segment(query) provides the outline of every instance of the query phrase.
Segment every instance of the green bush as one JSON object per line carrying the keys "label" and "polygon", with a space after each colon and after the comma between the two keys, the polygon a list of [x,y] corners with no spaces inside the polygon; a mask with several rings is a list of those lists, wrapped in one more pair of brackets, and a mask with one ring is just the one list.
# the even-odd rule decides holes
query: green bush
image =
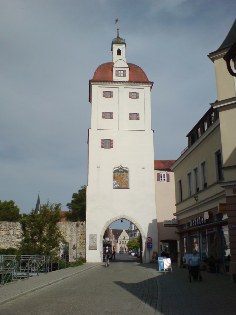
{"label": "green bush", "polygon": [[6,249],[0,248],[0,255],[18,255],[18,249],[14,248],[8,248]]}
{"label": "green bush", "polygon": [[69,262],[69,267],[76,267],[81,265],[86,262],[84,258],[81,257],[79,258],[75,261],[73,262]]}

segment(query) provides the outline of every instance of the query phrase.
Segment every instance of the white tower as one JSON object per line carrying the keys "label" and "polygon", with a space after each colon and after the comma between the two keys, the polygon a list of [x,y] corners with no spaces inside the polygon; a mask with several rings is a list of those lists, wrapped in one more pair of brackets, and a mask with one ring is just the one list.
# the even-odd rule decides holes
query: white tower
{"label": "white tower", "polygon": [[[157,251],[157,226],[155,200],[154,167],[153,132],[151,128],[151,90],[153,83],[149,81],[143,70],[139,67],[126,61],[126,41],[120,37],[117,29],[117,36],[112,42],[112,62],[104,63],[97,68],[92,79],[89,83],[90,93],[89,99],[92,105],[91,118],[91,128],[88,135],[89,155],[87,199],[86,222],[86,258],[88,262],[97,262],[102,261],[102,241],[105,230],[111,223],[119,219],[127,219],[134,223],[141,232],[143,247],[143,262],[149,261],[153,251]],[[146,245],[147,236],[152,238],[152,248],[147,250]]]}

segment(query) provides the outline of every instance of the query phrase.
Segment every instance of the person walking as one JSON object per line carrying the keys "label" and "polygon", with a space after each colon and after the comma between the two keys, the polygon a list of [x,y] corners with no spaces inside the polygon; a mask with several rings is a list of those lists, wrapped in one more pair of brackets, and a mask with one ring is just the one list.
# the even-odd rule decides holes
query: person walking
{"label": "person walking", "polygon": [[115,246],[113,246],[112,255],[112,260],[115,260],[116,252]]}
{"label": "person walking", "polygon": [[105,267],[108,267],[109,266],[109,262],[111,255],[111,251],[109,247],[107,245],[105,248]]}
{"label": "person walking", "polygon": [[188,265],[189,273],[189,279],[190,283],[192,278],[195,280],[200,280],[201,282],[202,278],[200,272],[200,259],[197,251],[195,250],[193,250],[193,252],[192,256],[189,260],[189,267]]}

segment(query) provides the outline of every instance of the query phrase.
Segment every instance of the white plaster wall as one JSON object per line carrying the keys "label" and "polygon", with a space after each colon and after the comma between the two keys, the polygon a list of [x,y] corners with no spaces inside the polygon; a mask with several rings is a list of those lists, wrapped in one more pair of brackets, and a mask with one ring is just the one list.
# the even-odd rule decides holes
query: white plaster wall
{"label": "white plaster wall", "polygon": [[156,200],[157,215],[158,229],[158,238],[159,242],[162,240],[178,240],[178,234],[176,234],[177,229],[173,227],[164,227],[164,220],[171,220],[175,218],[173,214],[176,212],[175,201],[175,183],[174,172],[166,172],[169,176],[169,182],[157,181],[157,172],[160,172],[155,169],[155,178]]}
{"label": "white plaster wall", "polygon": [[[145,243],[147,235],[153,238],[153,250],[157,252],[157,228],[155,198],[154,175],[153,166],[154,162],[153,143],[153,133],[151,130],[147,131],[141,131],[93,130],[89,129],[89,172],[88,177],[87,200],[86,237],[87,241],[86,248],[86,261],[95,262],[101,261],[102,257],[101,253],[102,249],[101,240],[106,227],[106,222],[112,222],[119,218],[123,218],[128,217],[139,229],[143,239],[144,257],[144,261],[147,260],[146,255]],[[113,168],[121,165],[129,169],[130,189],[113,189]],[[101,149],[101,138],[113,138],[113,149]],[[89,234],[97,234],[97,250],[89,250]]]}
{"label": "white plaster wall", "polygon": [[[113,49],[112,53],[113,59],[114,64],[115,62],[121,59],[126,62],[126,56],[125,58],[126,52],[126,48],[125,44],[113,44]],[[117,50],[120,49],[121,51],[121,55],[117,55]]]}
{"label": "white plaster wall", "polygon": [[[154,174],[153,167],[154,163],[153,134],[151,127],[151,91],[152,83],[134,83],[128,82],[129,72],[126,77],[119,78],[114,76],[115,69],[126,67],[126,45],[122,44],[112,44],[112,55],[114,64],[113,73],[113,82],[90,82],[92,91],[92,99],[91,128],[89,132],[89,159],[86,216],[86,259],[90,262],[97,262],[102,261],[102,241],[105,230],[112,222],[120,218],[126,218],[137,226],[142,236],[144,253],[143,260],[147,261],[150,254],[146,257],[146,236],[153,237],[153,250],[157,252],[157,229],[155,195]],[[113,189],[113,169],[120,166],[129,168],[129,189]],[[101,139],[113,139],[113,149],[101,149]],[[102,112],[113,112],[113,119],[102,119]],[[103,98],[103,91],[113,91],[113,98]],[[129,92],[139,92],[139,99],[129,99]],[[129,120],[129,113],[139,113],[139,120]],[[117,55],[117,48],[121,49],[121,56]]]}
{"label": "white plaster wall", "polygon": [[[106,84],[102,85],[92,84],[92,102],[91,125],[91,129],[98,130],[96,129],[115,130],[115,129],[122,130],[151,130],[151,107],[150,84],[143,85],[141,84],[135,84],[131,85],[124,83],[120,83],[114,84],[114,81],[113,84]],[[133,121],[129,120],[129,113],[140,113],[140,120]],[[102,112],[113,112],[113,119],[102,119]],[[103,91],[113,91],[113,98],[103,98]],[[139,92],[139,99],[129,99],[129,92]]]}

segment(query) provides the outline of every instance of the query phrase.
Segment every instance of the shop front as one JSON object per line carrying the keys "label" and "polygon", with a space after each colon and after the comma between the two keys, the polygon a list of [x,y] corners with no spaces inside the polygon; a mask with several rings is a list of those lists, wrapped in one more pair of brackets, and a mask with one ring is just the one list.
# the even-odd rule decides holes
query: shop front
{"label": "shop front", "polygon": [[204,262],[207,267],[211,271],[218,272],[221,267],[227,272],[230,258],[229,237],[228,223],[228,219],[222,215],[205,212],[201,215],[187,220],[179,220],[178,232],[180,237],[180,253],[181,257],[180,261],[184,262],[183,258],[187,254],[191,254],[193,250],[197,250],[199,254],[201,261]]}

